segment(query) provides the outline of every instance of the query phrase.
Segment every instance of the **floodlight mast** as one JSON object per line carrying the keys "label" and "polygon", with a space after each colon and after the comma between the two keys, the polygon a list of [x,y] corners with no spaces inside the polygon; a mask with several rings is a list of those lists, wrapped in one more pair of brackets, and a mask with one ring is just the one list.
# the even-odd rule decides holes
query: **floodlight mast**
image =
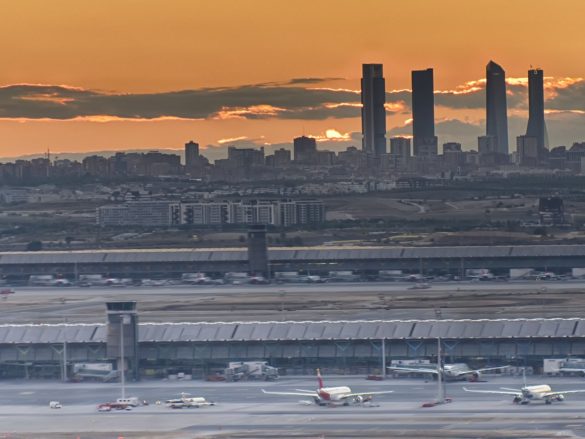
{"label": "floodlight mast", "polygon": [[441,340],[439,336],[437,339],[437,381],[438,385],[437,396],[437,403],[445,403],[445,391],[443,377],[443,366],[442,359]]}

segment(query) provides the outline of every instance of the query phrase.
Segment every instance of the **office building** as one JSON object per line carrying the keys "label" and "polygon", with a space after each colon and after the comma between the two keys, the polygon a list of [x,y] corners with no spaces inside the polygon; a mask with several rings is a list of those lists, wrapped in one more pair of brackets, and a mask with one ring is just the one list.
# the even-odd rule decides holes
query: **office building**
{"label": "office building", "polygon": [[231,145],[228,149],[228,159],[233,166],[246,168],[253,166],[263,166],[265,162],[265,158],[264,147],[258,149],[250,148],[238,148]]}
{"label": "office building", "polygon": [[204,226],[218,226],[226,224],[239,224],[243,225],[260,224],[279,226],[289,226],[299,224],[312,224],[325,222],[326,214],[323,200],[303,200],[279,199],[275,200],[218,201],[204,202],[177,202],[167,201],[129,202],[117,205],[102,206],[97,209],[97,224],[103,227],[108,226],[114,227],[125,226],[167,226],[181,225]]}
{"label": "office building", "polygon": [[369,155],[378,156],[386,153],[386,122],[385,99],[385,80],[383,76],[383,66],[380,64],[364,64],[361,85],[362,119],[362,150]]}
{"label": "office building", "polygon": [[199,156],[199,144],[192,141],[187,142],[184,147],[185,161],[185,166],[189,169],[194,167],[198,164]]}
{"label": "office building", "polygon": [[433,69],[429,69],[412,72],[412,104],[413,126],[413,155],[417,156],[436,155],[438,146],[437,138],[435,136],[434,111],[434,96]]}
{"label": "office building", "polygon": [[390,154],[394,156],[398,156],[406,159],[411,156],[411,142],[410,138],[402,137],[394,137],[390,139]]}
{"label": "office building", "polygon": [[455,152],[460,152],[462,151],[462,147],[461,143],[455,142],[447,142],[443,144],[443,154]]}
{"label": "office building", "polygon": [[486,135],[496,140],[494,153],[505,155],[509,155],[508,134],[507,107],[505,72],[502,67],[491,60],[486,67]]}
{"label": "office building", "polygon": [[265,162],[266,166],[273,167],[288,167],[291,163],[291,151],[287,149],[281,148],[274,151],[273,155],[267,155],[265,158]]}
{"label": "office building", "polygon": [[491,135],[484,136],[478,136],[478,153],[482,156],[497,153],[497,148],[498,150],[499,143],[496,137]]}
{"label": "office building", "polygon": [[548,136],[544,116],[544,97],[543,70],[539,69],[532,69],[528,71],[529,112],[529,117],[526,136],[532,137],[536,139],[537,143],[539,159],[542,159],[548,149]]}
{"label": "office building", "polygon": [[390,169],[401,170],[405,169],[411,156],[411,142],[410,138],[402,137],[394,137],[390,139],[390,150],[389,165]]}
{"label": "office building", "polygon": [[311,164],[316,156],[317,148],[316,139],[311,137],[301,136],[293,140],[294,162],[301,164]]}
{"label": "office building", "polygon": [[536,137],[528,136],[517,136],[517,161],[520,166],[536,166],[539,161],[539,155],[538,140]]}

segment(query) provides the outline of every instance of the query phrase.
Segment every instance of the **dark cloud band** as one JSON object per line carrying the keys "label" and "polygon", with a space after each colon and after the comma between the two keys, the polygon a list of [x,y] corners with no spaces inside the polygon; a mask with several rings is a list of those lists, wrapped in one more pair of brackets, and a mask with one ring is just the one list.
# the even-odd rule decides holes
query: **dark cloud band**
{"label": "dark cloud band", "polygon": [[[0,118],[23,118],[38,119],[43,118],[64,120],[82,117],[103,116],[132,119],[154,119],[168,117],[191,119],[202,119],[222,117],[237,117],[249,119],[293,119],[322,120],[330,118],[354,118],[360,115],[360,96],[358,92],[342,89],[318,88],[318,84],[339,78],[296,78],[284,83],[273,83],[155,93],[122,94],[52,85],[33,85],[23,84],[0,87]],[[479,109],[485,106],[485,92],[482,85],[463,92],[459,90],[436,92],[435,99],[437,105],[455,109]],[[583,110],[585,106],[585,81],[577,81],[554,90],[546,108],[558,110]],[[411,97],[408,89],[387,92],[387,100],[394,112],[409,114]],[[525,85],[508,85],[508,108],[525,108],[527,98]]]}

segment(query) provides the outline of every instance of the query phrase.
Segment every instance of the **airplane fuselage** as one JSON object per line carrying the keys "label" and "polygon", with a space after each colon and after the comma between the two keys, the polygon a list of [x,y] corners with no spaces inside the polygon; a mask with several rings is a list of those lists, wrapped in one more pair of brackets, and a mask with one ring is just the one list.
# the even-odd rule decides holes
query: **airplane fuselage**
{"label": "airplane fuselage", "polygon": [[323,387],[317,390],[317,396],[315,399],[315,403],[319,405],[324,405],[340,403],[346,405],[370,401],[373,397],[366,395],[353,396],[349,397],[347,396],[352,394],[351,388],[344,386],[340,386],[338,387]]}
{"label": "airplane fuselage", "polygon": [[351,394],[351,389],[346,386],[340,386],[336,387],[323,387],[318,390],[318,397],[325,401],[338,401],[344,398],[346,395]]}
{"label": "airplane fuselage", "polygon": [[527,404],[531,401],[536,400],[544,400],[546,404],[550,404],[554,401],[564,401],[564,396],[560,394],[550,396],[549,393],[553,391],[549,385],[536,385],[532,386],[526,386],[521,389],[522,395],[514,398],[513,402],[523,404]]}
{"label": "airplane fuselage", "polygon": [[455,364],[445,364],[443,367],[443,375],[446,379],[451,381],[460,380],[477,381],[480,375],[480,373],[470,368],[467,364],[463,363],[457,363]]}

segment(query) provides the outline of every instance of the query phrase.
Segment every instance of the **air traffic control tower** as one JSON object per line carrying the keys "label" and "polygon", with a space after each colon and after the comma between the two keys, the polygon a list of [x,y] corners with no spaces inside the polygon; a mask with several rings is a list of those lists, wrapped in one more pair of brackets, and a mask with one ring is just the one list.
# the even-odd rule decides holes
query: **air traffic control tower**
{"label": "air traffic control tower", "polygon": [[267,230],[265,225],[251,225],[248,230],[248,253],[249,269],[250,273],[257,275],[261,275],[267,278],[270,277],[269,269],[268,252],[266,238],[266,234]]}
{"label": "air traffic control tower", "polygon": [[124,302],[107,302],[107,337],[106,354],[108,358],[116,359],[117,366],[117,370],[126,370],[125,376],[131,379],[135,380],[139,379],[138,367],[139,363],[138,344],[138,316],[136,306],[136,301],[126,301]]}

